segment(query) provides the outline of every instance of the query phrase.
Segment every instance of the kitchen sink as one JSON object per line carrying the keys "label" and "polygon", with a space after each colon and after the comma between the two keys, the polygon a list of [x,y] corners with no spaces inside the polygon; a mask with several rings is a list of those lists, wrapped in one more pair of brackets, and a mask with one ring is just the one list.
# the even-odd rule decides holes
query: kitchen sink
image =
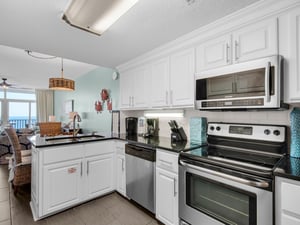
{"label": "kitchen sink", "polygon": [[101,135],[92,134],[90,135],[85,135],[69,136],[71,135],[63,136],[59,136],[51,137],[44,139],[48,142],[56,143],[73,142],[81,141],[96,140],[102,139],[105,137]]}

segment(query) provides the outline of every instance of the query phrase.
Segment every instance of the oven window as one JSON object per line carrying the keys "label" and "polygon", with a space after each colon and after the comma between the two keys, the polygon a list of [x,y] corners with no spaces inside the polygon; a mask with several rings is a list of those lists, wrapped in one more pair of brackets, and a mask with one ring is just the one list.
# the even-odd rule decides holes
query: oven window
{"label": "oven window", "polygon": [[226,224],[231,225],[256,225],[256,195],[225,184],[210,180],[197,175],[186,172],[186,204],[193,208],[206,214]]}

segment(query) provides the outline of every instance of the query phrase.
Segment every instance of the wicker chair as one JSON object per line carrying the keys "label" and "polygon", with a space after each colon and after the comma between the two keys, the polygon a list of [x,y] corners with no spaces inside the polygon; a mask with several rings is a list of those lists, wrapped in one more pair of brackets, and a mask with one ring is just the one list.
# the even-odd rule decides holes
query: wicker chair
{"label": "wicker chair", "polygon": [[7,135],[10,142],[13,155],[9,166],[10,172],[9,177],[9,181],[12,181],[12,185],[14,190],[14,194],[18,193],[18,188],[23,185],[26,184],[31,183],[31,150],[23,150],[16,132],[13,128],[5,128],[5,131]]}
{"label": "wicker chair", "polygon": [[39,123],[40,131],[40,135],[43,136],[54,136],[62,134],[61,122],[41,122]]}

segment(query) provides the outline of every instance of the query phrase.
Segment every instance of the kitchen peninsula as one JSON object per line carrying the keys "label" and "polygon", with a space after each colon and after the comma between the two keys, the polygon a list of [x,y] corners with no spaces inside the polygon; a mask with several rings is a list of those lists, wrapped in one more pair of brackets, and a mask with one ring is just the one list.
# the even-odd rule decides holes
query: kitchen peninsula
{"label": "kitchen peninsula", "polygon": [[[170,139],[165,137],[145,138],[136,136],[132,137],[126,137],[126,135],[99,135],[94,135],[65,136],[47,137],[34,136],[30,138],[32,145],[32,164],[31,205],[34,220],[38,220],[84,202],[117,190],[117,191],[126,196],[126,193],[119,190],[125,190],[125,178],[119,179],[121,175],[125,176],[124,166],[118,166],[118,154],[125,159],[125,142],[138,143],[142,145],[149,145],[155,148],[158,148],[177,153],[186,150],[199,147],[199,145],[185,142],[171,143]],[[124,183],[118,183],[122,180]]]}

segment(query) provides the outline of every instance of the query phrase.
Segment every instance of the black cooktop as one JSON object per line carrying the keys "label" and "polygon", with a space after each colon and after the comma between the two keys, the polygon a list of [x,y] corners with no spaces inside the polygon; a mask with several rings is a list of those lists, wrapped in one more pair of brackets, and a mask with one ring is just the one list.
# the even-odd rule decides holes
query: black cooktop
{"label": "black cooktop", "polygon": [[180,159],[184,160],[193,161],[197,161],[214,165],[216,165],[232,169],[246,172],[255,174],[268,175],[272,174],[276,166],[282,158],[282,155],[262,154],[258,152],[252,151],[234,149],[211,146],[207,145],[202,147],[185,152],[180,153]]}

